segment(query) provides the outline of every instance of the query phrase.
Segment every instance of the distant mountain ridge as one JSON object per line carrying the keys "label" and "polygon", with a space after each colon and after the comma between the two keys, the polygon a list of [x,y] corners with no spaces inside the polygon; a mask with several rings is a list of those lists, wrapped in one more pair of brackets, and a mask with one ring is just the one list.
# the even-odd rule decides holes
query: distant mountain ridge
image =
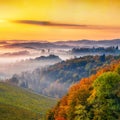
{"label": "distant mountain ridge", "polygon": [[9,44],[5,44],[4,47],[11,48],[11,47],[15,48],[18,47],[19,49],[19,47],[33,49],[39,49],[37,50],[44,48],[66,48],[70,46],[64,45],[57,45],[53,43],[49,42],[43,42],[39,41],[35,42],[28,42],[30,41],[26,42],[16,43],[18,42],[14,43],[10,44],[12,43]]}
{"label": "distant mountain ridge", "polygon": [[86,45],[90,46],[90,45],[94,46],[95,45],[103,45],[107,46],[116,45],[114,46],[120,45],[120,39],[114,39],[112,40],[97,40],[99,41],[95,40],[80,40],[72,41],[74,40],[68,41],[61,41],[55,42],[55,44],[60,45],[64,45],[73,46]]}
{"label": "distant mountain ridge", "polygon": [[111,43],[115,42],[116,43],[120,43],[120,39],[116,39],[108,40],[90,40],[85,39],[81,40],[74,40],[62,41],[52,42],[55,43],[104,43],[102,42],[107,43]]}
{"label": "distant mountain ridge", "polygon": [[83,39],[85,40],[71,40],[65,41],[49,42],[37,41],[33,42],[29,41],[28,42],[26,41],[22,41],[18,43],[17,42],[16,40],[15,43],[8,43],[3,45],[6,47],[20,47],[34,49],[49,48],[71,48],[71,47],[73,48],[75,46],[83,46],[81,45],[86,46],[84,45],[88,46],[92,46],[96,45],[98,46],[102,45],[107,46],[115,45],[115,46],[119,45],[120,47],[120,39],[104,40],[89,40]]}

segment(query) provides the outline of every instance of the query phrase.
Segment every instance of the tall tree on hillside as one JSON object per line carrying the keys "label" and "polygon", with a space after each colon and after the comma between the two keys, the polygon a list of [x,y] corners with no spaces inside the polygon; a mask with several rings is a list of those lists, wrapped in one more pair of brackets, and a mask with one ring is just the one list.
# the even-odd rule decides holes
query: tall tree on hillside
{"label": "tall tree on hillside", "polygon": [[118,119],[118,115],[120,112],[120,97],[118,96],[120,81],[120,75],[114,72],[107,72],[103,74],[94,81],[94,85],[93,86],[94,88],[93,93],[89,99],[90,102],[92,103],[94,115],[93,118],[93,120],[116,120]]}

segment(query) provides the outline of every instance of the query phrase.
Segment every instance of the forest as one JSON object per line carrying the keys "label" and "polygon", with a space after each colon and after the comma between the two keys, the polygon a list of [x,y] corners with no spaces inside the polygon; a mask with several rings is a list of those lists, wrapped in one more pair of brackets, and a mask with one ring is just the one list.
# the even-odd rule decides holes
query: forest
{"label": "forest", "polygon": [[70,86],[75,83],[79,81],[81,78],[90,76],[92,74],[96,73],[97,70],[104,65],[109,64],[113,61],[119,59],[120,57],[120,56],[107,55],[103,54],[104,55],[89,56],[91,55],[78,58],[70,59],[72,60],[63,61],[54,65],[48,66],[50,67],[38,68],[31,72],[27,71],[26,72],[22,72],[19,74],[14,74],[9,81],[11,83],[18,86],[25,88],[31,89],[35,91],[44,95],[54,97],[59,98],[66,94],[67,91]]}
{"label": "forest", "polygon": [[106,53],[110,53],[119,54],[120,53],[120,49],[119,51],[118,46],[115,47],[113,46],[109,47],[104,48],[106,47],[102,47],[94,48],[96,47],[90,48],[74,48],[72,49],[72,53],[98,53],[96,52],[101,53],[103,53],[101,54]]}
{"label": "forest", "polygon": [[120,118],[120,73],[120,60],[116,60],[118,61],[113,61],[110,65],[106,65],[102,68],[99,69],[96,74],[94,74],[86,78],[82,78],[79,82],[71,86],[67,94],[58,102],[56,106],[49,111],[47,115],[47,120],[119,120]]}

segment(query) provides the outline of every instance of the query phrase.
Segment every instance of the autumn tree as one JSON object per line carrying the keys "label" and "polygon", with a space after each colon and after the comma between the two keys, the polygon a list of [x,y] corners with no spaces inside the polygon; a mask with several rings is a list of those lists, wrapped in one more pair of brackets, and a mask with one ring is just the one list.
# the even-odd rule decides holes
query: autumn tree
{"label": "autumn tree", "polygon": [[71,86],[67,95],[63,97],[54,109],[49,115],[50,120],[51,118],[57,120],[116,120],[120,119],[120,75],[120,61],[113,61],[113,63],[109,65],[105,65],[105,66],[100,68],[96,74],[89,76],[91,77],[81,79],[80,82],[77,83]]}

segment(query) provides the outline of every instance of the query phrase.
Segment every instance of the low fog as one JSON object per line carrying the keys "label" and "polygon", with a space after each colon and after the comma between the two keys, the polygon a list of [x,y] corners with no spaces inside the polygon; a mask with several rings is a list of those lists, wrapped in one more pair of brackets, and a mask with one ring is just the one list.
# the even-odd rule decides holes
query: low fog
{"label": "low fog", "polygon": [[[46,66],[52,65],[59,62],[63,60],[70,59],[74,57],[69,51],[71,49],[41,49],[39,50],[26,48],[13,49],[15,48],[8,48],[4,50],[3,47],[0,54],[0,79],[6,79],[10,78],[13,74],[17,73],[18,74],[25,71],[32,71],[37,68],[48,67]],[[50,55],[54,55],[58,57],[59,58],[54,58],[54,57],[50,59],[49,58]],[[41,58],[39,57],[45,56],[46,58],[47,59],[43,59]],[[36,58],[40,58],[39,60]]]}
{"label": "low fog", "polygon": [[[94,56],[97,55],[102,55],[104,54],[109,55],[109,54],[113,55],[120,54],[119,48],[120,42],[119,40],[112,41],[106,42],[107,41],[102,41],[96,42],[98,41],[92,41],[84,40],[82,41],[77,41],[59,42],[51,43],[47,42],[43,43],[39,42],[27,42],[23,41],[15,42],[17,41],[11,42],[4,42],[0,43],[0,80],[6,81],[11,80],[12,83],[19,86],[28,88],[33,90],[39,93],[41,93],[48,96],[60,97],[65,94],[67,90],[72,83],[73,82],[63,82],[61,83],[62,78],[58,79],[56,78],[59,78],[58,75],[62,75],[63,70],[59,69],[58,71],[54,71],[57,69],[53,67],[55,69],[49,69],[50,67],[51,66],[71,59],[85,56],[90,55]],[[83,48],[82,50],[84,50],[84,48],[90,48],[105,47],[110,47],[109,44],[115,45],[115,54],[114,51],[105,53],[103,51],[97,52],[82,52],[80,48]],[[66,76],[63,77],[66,78],[70,77],[70,80],[73,76],[73,81],[78,79],[79,77],[74,74],[71,78],[71,68],[68,72],[64,71],[66,75]],[[77,52],[72,50],[74,49],[72,48],[77,48]],[[72,72],[77,72],[73,70]],[[60,67],[59,64],[58,67]],[[116,48],[117,45],[117,50]],[[69,76],[68,74],[69,71]]]}

